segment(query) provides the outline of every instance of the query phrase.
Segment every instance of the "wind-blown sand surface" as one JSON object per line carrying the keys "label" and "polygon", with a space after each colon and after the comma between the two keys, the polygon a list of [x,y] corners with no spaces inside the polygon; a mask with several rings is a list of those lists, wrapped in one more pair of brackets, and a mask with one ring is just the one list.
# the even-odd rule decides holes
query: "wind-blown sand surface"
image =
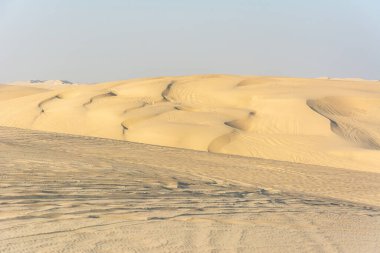
{"label": "wind-blown sand surface", "polygon": [[54,81],[27,83],[17,82],[16,85],[0,86],[0,125],[56,132],[108,138],[205,151],[254,157],[375,172],[380,172],[380,82],[357,79],[313,79],[211,75],[198,76],[151,78],[112,82],[93,85],[68,85],[63,81]]}
{"label": "wind-blown sand surface", "polygon": [[20,82],[0,86],[0,252],[302,252],[378,252],[380,247],[380,82],[355,79],[310,79],[206,75],[200,76],[139,79],[87,85],[78,85],[63,81],[46,81]]}
{"label": "wind-blown sand surface", "polygon": [[236,156],[232,156],[89,137],[85,137],[0,127],[0,252],[324,252],[377,252],[380,247],[380,173],[375,173]]}

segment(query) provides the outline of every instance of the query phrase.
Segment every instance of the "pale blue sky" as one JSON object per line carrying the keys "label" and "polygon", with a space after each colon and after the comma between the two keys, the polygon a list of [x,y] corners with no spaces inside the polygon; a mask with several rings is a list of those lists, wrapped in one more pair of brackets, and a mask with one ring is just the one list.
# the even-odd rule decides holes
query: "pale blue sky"
{"label": "pale blue sky", "polygon": [[94,82],[153,76],[213,73],[313,77],[325,76],[338,77],[360,77],[370,79],[380,79],[380,0],[187,0],[24,0],[0,0],[0,82],[35,79],[64,79],[81,82]]}

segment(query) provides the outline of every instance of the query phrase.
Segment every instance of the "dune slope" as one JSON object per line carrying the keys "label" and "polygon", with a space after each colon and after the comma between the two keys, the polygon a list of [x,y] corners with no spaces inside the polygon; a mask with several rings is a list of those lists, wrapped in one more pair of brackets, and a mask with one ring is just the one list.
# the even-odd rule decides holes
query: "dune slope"
{"label": "dune slope", "polygon": [[173,147],[286,161],[370,171],[380,173],[380,82],[344,79],[313,79],[211,75],[202,76],[168,77],[120,81],[90,85],[55,85],[46,89],[17,86],[20,96],[16,95],[17,91],[8,92],[16,86],[4,86],[0,89],[0,125],[48,131],[108,138]]}

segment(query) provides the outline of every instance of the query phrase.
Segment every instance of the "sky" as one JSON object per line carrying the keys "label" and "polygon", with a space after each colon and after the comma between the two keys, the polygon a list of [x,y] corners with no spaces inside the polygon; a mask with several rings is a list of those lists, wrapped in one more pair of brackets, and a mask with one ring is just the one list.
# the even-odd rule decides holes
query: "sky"
{"label": "sky", "polygon": [[374,0],[172,0],[0,0],[0,82],[36,79],[62,79],[77,82],[98,82],[143,77],[201,74],[228,74],[307,77],[358,77],[368,79],[380,79],[380,0]]}

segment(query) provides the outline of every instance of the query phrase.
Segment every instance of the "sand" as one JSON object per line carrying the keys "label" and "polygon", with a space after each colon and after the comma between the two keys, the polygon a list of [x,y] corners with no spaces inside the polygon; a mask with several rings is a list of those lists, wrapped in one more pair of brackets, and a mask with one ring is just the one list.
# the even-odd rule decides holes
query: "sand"
{"label": "sand", "polygon": [[62,81],[30,82],[17,82],[0,86],[0,252],[92,252],[358,252],[377,252],[380,247],[380,82],[357,79],[336,79],[326,78],[312,79],[215,75],[149,78],[94,84],[74,84]]}
{"label": "sand", "polygon": [[206,252],[377,252],[380,247],[380,173],[375,173],[236,156],[232,156],[119,141],[0,127],[0,163],[1,171],[0,192],[0,252]]}
{"label": "sand", "polygon": [[201,76],[166,77],[120,81],[90,85],[67,85],[61,81],[48,81],[40,83],[17,82],[7,86],[0,86],[4,92],[0,92],[0,125],[22,128],[99,137],[166,146],[268,159],[375,172],[380,172],[380,82],[357,79],[312,79],[219,75],[205,75]]}

